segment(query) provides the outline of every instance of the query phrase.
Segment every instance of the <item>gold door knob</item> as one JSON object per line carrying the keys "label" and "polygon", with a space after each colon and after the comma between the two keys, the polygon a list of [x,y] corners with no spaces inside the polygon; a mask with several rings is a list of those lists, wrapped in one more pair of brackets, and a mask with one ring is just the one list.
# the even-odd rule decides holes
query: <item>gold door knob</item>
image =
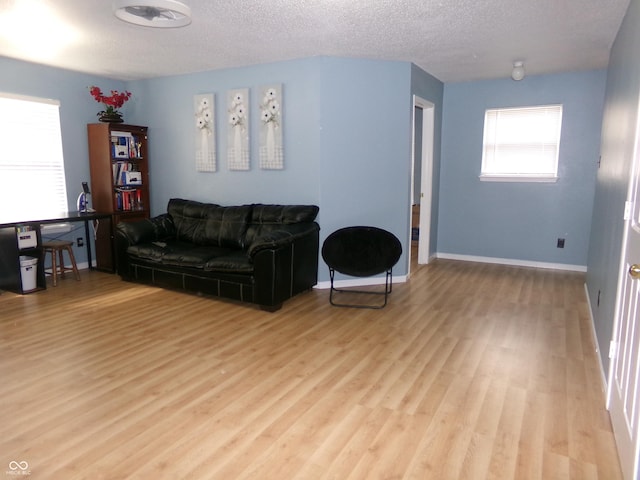
{"label": "gold door knob", "polygon": [[634,264],[630,266],[629,270],[629,274],[632,278],[636,279],[640,279],[640,264]]}

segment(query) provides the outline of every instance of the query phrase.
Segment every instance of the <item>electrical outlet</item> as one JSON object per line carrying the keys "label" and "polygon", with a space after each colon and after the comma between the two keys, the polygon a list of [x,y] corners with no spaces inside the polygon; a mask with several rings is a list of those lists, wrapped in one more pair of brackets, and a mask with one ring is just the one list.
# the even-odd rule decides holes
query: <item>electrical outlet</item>
{"label": "electrical outlet", "polygon": [[563,238],[558,238],[557,241],[557,248],[564,248],[565,244],[565,239]]}
{"label": "electrical outlet", "polygon": [[78,247],[80,247],[84,246],[84,241],[82,237],[78,237],[76,241]]}

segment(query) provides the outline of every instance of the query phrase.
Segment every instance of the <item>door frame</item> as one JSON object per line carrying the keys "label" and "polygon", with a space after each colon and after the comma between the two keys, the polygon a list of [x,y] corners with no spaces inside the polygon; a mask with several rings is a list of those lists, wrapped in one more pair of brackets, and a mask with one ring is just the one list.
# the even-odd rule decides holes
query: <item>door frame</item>
{"label": "door frame", "polygon": [[433,194],[433,162],[435,118],[435,105],[423,98],[413,94],[412,111],[412,131],[411,170],[409,206],[408,251],[407,259],[408,263],[407,268],[408,276],[410,272],[412,251],[412,208],[414,196],[415,167],[416,119],[415,111],[418,107],[423,111],[422,134],[421,163],[420,196],[419,236],[418,245],[418,264],[428,264],[430,260],[430,246]]}

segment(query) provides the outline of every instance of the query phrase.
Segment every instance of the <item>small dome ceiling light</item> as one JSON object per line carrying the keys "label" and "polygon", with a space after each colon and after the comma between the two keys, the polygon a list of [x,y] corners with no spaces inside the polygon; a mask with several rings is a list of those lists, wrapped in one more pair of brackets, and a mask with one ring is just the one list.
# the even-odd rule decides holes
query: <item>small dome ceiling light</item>
{"label": "small dome ceiling light", "polygon": [[115,0],[113,3],[113,11],[116,17],[123,21],[137,25],[158,28],[173,28],[186,26],[191,23],[191,9],[186,5],[176,0]]}
{"label": "small dome ceiling light", "polygon": [[516,61],[513,65],[513,69],[511,75],[512,79],[516,81],[518,81],[522,80],[525,76],[524,62],[520,61]]}

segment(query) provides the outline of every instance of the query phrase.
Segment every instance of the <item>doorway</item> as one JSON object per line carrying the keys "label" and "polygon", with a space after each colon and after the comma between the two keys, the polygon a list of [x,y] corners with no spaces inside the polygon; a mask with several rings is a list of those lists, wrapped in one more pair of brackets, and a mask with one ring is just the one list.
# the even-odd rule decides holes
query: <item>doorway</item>
{"label": "doorway", "polygon": [[[411,186],[410,193],[408,246],[417,240],[417,248],[418,264],[428,264],[431,256],[431,231],[433,183],[434,116],[434,104],[414,94],[413,99],[412,128],[412,151]],[[409,276],[413,252],[411,246],[407,255],[408,261],[407,271]],[[415,215],[417,221],[413,221]]]}

